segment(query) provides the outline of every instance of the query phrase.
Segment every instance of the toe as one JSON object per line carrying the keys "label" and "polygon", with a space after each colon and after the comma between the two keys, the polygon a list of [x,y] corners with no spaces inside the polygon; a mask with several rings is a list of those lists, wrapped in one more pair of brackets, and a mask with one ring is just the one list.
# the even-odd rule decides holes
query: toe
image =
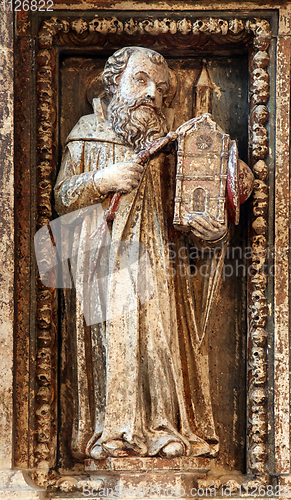
{"label": "toe", "polygon": [[185,451],[185,449],[184,445],[180,442],[170,442],[170,443],[163,447],[160,453],[162,457],[163,456],[167,458],[173,458],[178,457],[184,455]]}
{"label": "toe", "polygon": [[94,445],[96,446],[93,446],[90,452],[91,457],[96,460],[98,460],[105,459],[108,455],[103,448],[99,445]]}

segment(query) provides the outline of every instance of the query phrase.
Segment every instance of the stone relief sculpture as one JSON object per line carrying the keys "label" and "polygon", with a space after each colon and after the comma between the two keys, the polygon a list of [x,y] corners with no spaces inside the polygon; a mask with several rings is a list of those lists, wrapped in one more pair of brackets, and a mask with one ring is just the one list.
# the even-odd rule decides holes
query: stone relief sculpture
{"label": "stone relief sculpture", "polygon": [[[117,51],[107,61],[102,77],[106,95],[93,101],[94,114],[82,117],[69,135],[55,189],[56,207],[59,215],[65,216],[64,230],[72,247],[71,269],[76,288],[75,299],[67,298],[66,306],[70,318],[74,372],[74,420],[71,446],[74,457],[81,460],[87,456],[96,459],[137,455],[173,458],[179,456],[215,456],[219,449],[211,403],[207,349],[204,343],[207,322],[217,288],[228,238],[228,220],[238,223],[239,205],[251,194],[253,177],[247,166],[238,159],[235,145],[207,114],[191,120],[151,150],[153,142],[166,136],[171,128],[171,113],[162,106],[171,84],[170,71],[164,58],[153,50],[137,47],[128,47]],[[203,314],[197,314],[197,301],[191,275],[184,271],[191,262],[190,250],[176,236],[175,231],[186,235],[198,248],[213,247],[217,250],[207,260],[209,275],[204,281],[202,304]],[[170,208],[164,195],[167,190],[160,171],[171,160],[166,150],[157,151],[161,145],[178,137],[178,153],[174,227],[167,222],[174,217],[174,203]],[[184,248],[183,272],[171,255],[172,246]],[[184,151],[197,144],[195,158]],[[128,265],[130,270],[123,282],[121,273]],[[186,197],[181,190],[184,183],[188,190]],[[103,215],[109,207],[106,225]]]}

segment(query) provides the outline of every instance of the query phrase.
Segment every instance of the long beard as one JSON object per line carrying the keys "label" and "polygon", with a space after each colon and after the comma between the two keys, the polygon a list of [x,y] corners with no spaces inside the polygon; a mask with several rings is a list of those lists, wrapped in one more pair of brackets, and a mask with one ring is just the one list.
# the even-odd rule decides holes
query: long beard
{"label": "long beard", "polygon": [[165,118],[163,114],[150,108],[144,106],[140,107],[142,103],[147,104],[150,102],[142,98],[127,100],[118,93],[113,96],[108,108],[108,118],[112,125],[114,131],[123,141],[127,145],[137,152],[147,147],[152,142],[158,138],[164,136],[168,132]]}

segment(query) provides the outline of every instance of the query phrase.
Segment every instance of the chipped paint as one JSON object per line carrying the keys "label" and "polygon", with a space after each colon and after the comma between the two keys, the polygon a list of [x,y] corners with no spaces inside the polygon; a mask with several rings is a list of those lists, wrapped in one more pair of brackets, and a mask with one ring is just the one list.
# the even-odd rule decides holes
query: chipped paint
{"label": "chipped paint", "polygon": [[222,93],[223,90],[213,82],[212,82],[214,93],[215,91],[218,100],[220,100]]}

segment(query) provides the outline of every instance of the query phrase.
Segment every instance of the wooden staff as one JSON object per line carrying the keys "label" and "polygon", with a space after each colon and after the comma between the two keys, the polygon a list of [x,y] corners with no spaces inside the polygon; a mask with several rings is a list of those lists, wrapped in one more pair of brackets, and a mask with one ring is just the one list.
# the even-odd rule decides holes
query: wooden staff
{"label": "wooden staff", "polygon": [[[110,203],[108,210],[104,212],[103,219],[100,225],[94,230],[90,236],[90,240],[98,236],[96,251],[92,265],[89,281],[92,281],[96,268],[106,232],[107,223],[115,219],[115,215],[119,205],[120,198],[122,193],[117,192],[113,196]],[[152,155],[158,152],[170,142],[172,142],[177,139],[178,133],[171,130],[167,135],[163,137],[158,139],[149,145],[146,149],[139,152],[134,162],[144,166]]]}

